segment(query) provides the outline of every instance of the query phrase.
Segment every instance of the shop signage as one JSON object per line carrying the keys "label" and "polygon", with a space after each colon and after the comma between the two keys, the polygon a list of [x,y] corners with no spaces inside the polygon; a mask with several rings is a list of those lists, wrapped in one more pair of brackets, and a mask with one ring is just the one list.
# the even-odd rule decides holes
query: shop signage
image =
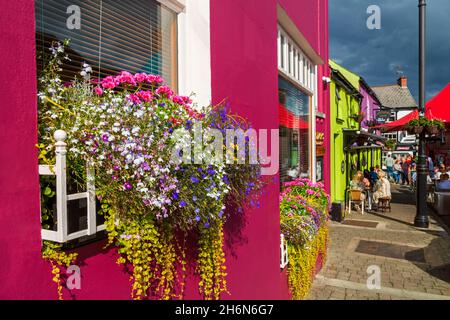
{"label": "shop signage", "polygon": [[322,157],[325,155],[326,151],[324,144],[325,137],[324,133],[318,132],[316,132],[316,156],[318,157]]}
{"label": "shop signage", "polygon": [[396,149],[396,151],[414,151],[414,147],[412,146],[397,146]]}
{"label": "shop signage", "polygon": [[391,114],[392,113],[388,110],[378,110],[376,114],[377,122],[381,123],[385,123],[390,118]]}

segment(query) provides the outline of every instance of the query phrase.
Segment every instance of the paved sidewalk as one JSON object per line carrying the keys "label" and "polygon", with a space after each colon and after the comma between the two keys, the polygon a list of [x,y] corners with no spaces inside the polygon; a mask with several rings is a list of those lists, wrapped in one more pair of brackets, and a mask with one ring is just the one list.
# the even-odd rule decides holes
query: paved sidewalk
{"label": "paved sidewalk", "polygon": [[[330,237],[331,241],[328,251],[328,257],[326,265],[316,278],[308,299],[352,299],[401,300],[450,299],[450,237],[446,231],[432,216],[429,230],[416,229],[413,224],[415,214],[414,195],[406,187],[392,186],[392,213],[379,213],[373,212],[362,215],[355,212],[346,217],[345,224],[332,222],[330,226]],[[367,285],[368,279],[373,272],[369,274],[367,269],[371,266],[379,267],[381,284],[381,289],[369,289]]]}

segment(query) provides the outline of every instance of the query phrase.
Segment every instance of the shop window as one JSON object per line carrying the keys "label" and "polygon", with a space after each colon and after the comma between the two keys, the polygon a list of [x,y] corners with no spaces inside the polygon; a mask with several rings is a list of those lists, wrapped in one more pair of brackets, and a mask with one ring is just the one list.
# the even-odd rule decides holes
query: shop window
{"label": "shop window", "polygon": [[[86,62],[93,68],[93,77],[101,77],[114,74],[124,70],[134,73],[143,72],[161,75],[172,87],[176,88],[177,80],[177,14],[156,0],[140,0],[132,1],[110,0],[35,0],[37,51],[47,51],[53,41],[63,41],[70,38],[70,47],[66,50],[71,61],[62,66],[64,80],[69,81],[79,74],[81,65]],[[46,64],[44,60],[38,59],[38,71]]]}
{"label": "shop window", "polygon": [[279,78],[279,101],[280,123],[280,175],[281,183],[297,177],[310,177],[310,101],[311,97],[292,84],[281,76]]}

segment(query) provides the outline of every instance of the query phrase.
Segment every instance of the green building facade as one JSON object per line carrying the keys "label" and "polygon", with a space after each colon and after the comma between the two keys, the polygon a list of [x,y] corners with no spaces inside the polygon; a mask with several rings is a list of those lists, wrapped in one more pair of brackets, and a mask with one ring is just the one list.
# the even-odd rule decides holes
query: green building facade
{"label": "green building facade", "polygon": [[361,77],[330,60],[331,75],[330,92],[330,122],[331,134],[330,141],[331,163],[331,194],[332,202],[345,205],[346,201],[346,196],[350,181],[355,173],[358,171],[370,170],[371,167],[381,166],[381,152],[382,148],[380,144],[376,144],[377,137],[366,132],[361,131],[361,123],[363,116],[360,110],[362,97],[360,90]]}

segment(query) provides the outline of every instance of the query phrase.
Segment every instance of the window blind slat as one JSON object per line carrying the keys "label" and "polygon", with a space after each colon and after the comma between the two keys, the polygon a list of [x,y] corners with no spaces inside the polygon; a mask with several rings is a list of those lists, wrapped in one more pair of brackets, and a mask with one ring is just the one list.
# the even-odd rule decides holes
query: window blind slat
{"label": "window blind slat", "polygon": [[[67,52],[72,61],[63,66],[63,78],[70,79],[79,73],[81,64],[85,62],[90,63],[93,69],[94,77],[103,77],[124,70],[132,72],[146,72],[162,75],[168,83],[176,88],[176,49],[177,40],[176,35],[173,31],[176,26],[176,14],[155,0],[35,0],[36,10],[37,48],[43,51],[48,50],[53,41],[62,41],[69,38],[71,42]],[[81,30],[69,30],[66,25],[68,17],[67,8],[72,5],[79,6],[81,14]],[[42,69],[44,60],[38,63]]]}

